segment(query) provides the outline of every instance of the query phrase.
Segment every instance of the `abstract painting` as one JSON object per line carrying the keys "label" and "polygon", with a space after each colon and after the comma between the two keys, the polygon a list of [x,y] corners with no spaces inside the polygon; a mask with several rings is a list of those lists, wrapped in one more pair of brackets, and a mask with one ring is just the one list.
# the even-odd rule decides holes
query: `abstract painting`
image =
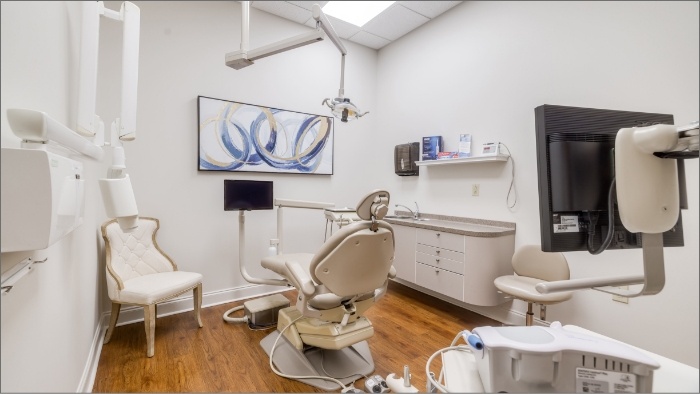
{"label": "abstract painting", "polygon": [[333,117],[315,115],[237,102],[198,96],[199,150],[198,171],[230,171],[317,174],[333,175]]}

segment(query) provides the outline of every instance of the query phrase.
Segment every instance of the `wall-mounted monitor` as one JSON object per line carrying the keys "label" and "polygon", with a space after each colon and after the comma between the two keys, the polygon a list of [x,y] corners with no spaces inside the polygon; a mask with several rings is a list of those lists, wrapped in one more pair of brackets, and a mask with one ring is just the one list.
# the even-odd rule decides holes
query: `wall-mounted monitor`
{"label": "wall-mounted monitor", "polygon": [[273,209],[273,181],[234,180],[224,180],[224,211],[245,210],[269,210]]}
{"label": "wall-mounted monitor", "polygon": [[[673,115],[547,105],[543,105],[535,108],[536,122],[536,138],[542,251],[549,252],[582,251],[601,248],[608,231],[608,200],[611,183],[614,177],[614,149],[617,132],[622,128],[660,124],[673,124]],[[614,209],[614,229],[613,238],[607,249],[641,248],[641,235],[627,231],[620,220],[618,212]],[[683,233],[680,213],[675,227],[663,234],[664,246],[683,246]],[[680,207],[687,209],[684,163],[678,159]],[[588,236],[591,223],[593,227],[593,237]]]}

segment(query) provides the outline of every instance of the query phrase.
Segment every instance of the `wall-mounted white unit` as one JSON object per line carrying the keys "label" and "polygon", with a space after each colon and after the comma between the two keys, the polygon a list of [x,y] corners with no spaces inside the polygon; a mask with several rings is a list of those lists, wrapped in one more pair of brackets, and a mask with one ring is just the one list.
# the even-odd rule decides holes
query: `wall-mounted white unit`
{"label": "wall-mounted white unit", "polygon": [[34,149],[24,149],[2,148],[1,161],[1,222],[0,237],[1,252],[27,251],[45,249],[79,226],[83,220],[84,194],[83,163],[44,150]]}

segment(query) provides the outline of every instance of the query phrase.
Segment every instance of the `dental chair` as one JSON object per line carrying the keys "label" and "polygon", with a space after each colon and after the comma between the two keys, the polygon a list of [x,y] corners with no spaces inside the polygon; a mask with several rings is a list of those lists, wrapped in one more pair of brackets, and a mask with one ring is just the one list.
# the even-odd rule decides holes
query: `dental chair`
{"label": "dental chair", "polygon": [[339,385],[335,380],[348,384],[373,372],[374,364],[367,341],[374,333],[372,323],[363,315],[386,291],[389,278],[393,278],[396,272],[392,264],[394,256],[394,238],[392,226],[381,219],[388,213],[389,201],[389,192],[376,190],[362,198],[355,211],[361,220],[343,227],[326,241],[317,253],[281,254],[262,258],[262,266],[280,275],[298,290],[297,305],[279,310],[277,330],[262,340],[261,345],[270,357],[270,365],[278,375],[298,380],[324,390],[337,390]]}

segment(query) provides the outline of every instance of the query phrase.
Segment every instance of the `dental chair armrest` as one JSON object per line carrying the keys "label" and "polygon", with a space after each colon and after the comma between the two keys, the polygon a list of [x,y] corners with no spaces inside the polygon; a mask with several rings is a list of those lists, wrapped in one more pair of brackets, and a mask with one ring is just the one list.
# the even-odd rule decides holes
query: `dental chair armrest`
{"label": "dental chair armrest", "polygon": [[396,277],[396,270],[393,265],[392,265],[388,274],[388,278],[392,279]]}
{"label": "dental chair armrest", "polygon": [[300,290],[304,295],[309,296],[313,295],[315,292],[315,286],[312,280],[306,271],[295,261],[286,261],[285,264],[289,271],[300,286]]}

